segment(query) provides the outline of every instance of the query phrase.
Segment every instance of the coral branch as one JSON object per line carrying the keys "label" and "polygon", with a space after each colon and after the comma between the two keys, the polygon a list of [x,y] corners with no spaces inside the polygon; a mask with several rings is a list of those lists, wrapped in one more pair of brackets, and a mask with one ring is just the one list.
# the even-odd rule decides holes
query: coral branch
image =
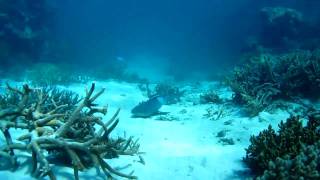
{"label": "coral branch", "polygon": [[[98,108],[94,101],[105,91],[103,89],[94,94],[96,84],[92,84],[90,89],[86,93],[85,98],[78,104],[79,100],[71,95],[66,98],[65,93],[52,90],[31,89],[26,85],[20,90],[7,85],[10,92],[16,96],[4,98],[7,104],[5,109],[0,109],[0,128],[5,138],[6,143],[0,150],[0,156],[10,161],[14,167],[18,167],[17,156],[13,150],[18,150],[31,152],[32,167],[31,172],[36,177],[42,177],[47,176],[52,180],[56,179],[52,169],[49,158],[66,159],[71,160],[66,165],[72,167],[75,179],[79,179],[79,172],[88,168],[95,167],[100,167],[110,179],[114,175],[134,179],[137,177],[124,174],[112,168],[103,158],[114,158],[123,155],[133,155],[138,154],[139,144],[131,137],[127,139],[118,137],[116,140],[110,137],[111,132],[114,130],[119,122],[118,115],[120,111],[119,108],[109,121],[103,122],[102,117],[95,115],[98,113],[107,114],[107,107]],[[16,139],[23,143],[16,143],[12,139],[10,133],[10,128],[17,128],[26,132]],[[98,131],[94,130],[97,125],[102,128]]]}

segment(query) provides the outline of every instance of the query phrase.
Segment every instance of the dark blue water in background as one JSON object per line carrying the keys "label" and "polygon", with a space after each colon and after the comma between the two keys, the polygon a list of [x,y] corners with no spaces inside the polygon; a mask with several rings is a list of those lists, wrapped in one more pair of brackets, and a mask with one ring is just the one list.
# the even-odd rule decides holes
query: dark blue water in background
{"label": "dark blue water in background", "polygon": [[187,1],[175,0],[151,1],[110,1],[93,0],[75,4],[74,1],[66,1],[60,10],[58,19],[60,35],[58,36],[64,39],[79,52],[79,58],[84,64],[89,59],[99,63],[102,59],[113,59],[117,56],[121,56],[129,60],[133,61],[134,57],[142,55],[149,57],[151,62],[156,57],[169,61],[172,66],[179,67],[179,73],[185,73],[189,71],[209,71],[216,70],[218,65],[228,64],[228,61],[233,61],[241,49],[244,39],[255,30],[258,11],[249,11],[248,8],[252,8],[251,1],[246,0],[241,2],[216,0]]}
{"label": "dark blue water in background", "polygon": [[[107,64],[120,59],[129,62],[130,67],[135,65],[145,68],[151,68],[148,64],[152,64],[154,68],[159,67],[167,73],[179,77],[186,77],[193,74],[212,74],[228,69],[238,62],[239,56],[242,52],[246,39],[251,35],[258,34],[261,30],[260,8],[267,6],[283,6],[297,9],[313,21],[319,20],[319,1],[315,0],[306,1],[300,0],[203,0],[196,1],[192,0],[163,0],[159,1],[139,0],[120,0],[116,1],[94,0],[58,0],[50,3],[52,7],[50,20],[50,38],[55,40],[57,48],[50,46],[53,50],[40,56],[26,60],[37,62],[46,61],[71,63],[80,67],[93,68],[102,64]],[[23,63],[20,58],[18,62],[13,59],[9,60],[2,59],[3,62],[8,61],[16,63]]]}

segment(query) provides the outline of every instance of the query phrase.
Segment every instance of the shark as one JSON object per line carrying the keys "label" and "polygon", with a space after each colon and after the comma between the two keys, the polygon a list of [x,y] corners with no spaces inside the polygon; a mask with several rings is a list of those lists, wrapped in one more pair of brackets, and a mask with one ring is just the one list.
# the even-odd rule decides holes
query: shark
{"label": "shark", "polygon": [[159,114],[159,110],[165,102],[164,98],[161,96],[155,95],[157,96],[150,97],[148,100],[141,102],[137,105],[131,110],[132,116],[133,117],[140,117],[145,118],[150,117],[154,115]]}

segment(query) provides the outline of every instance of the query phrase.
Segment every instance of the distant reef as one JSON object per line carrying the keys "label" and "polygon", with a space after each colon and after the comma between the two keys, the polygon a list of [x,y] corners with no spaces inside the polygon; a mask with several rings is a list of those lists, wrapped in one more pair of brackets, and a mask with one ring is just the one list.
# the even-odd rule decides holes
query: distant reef
{"label": "distant reef", "polygon": [[26,0],[1,0],[0,3],[0,58],[3,66],[13,64],[19,62],[18,58],[28,59],[31,61],[35,61],[39,56],[47,51],[50,44],[50,40],[49,35],[52,28],[50,22],[52,22],[52,12],[49,5],[48,5],[47,1],[32,1],[32,3]]}
{"label": "distant reef", "polygon": [[267,108],[276,100],[294,100],[298,98],[306,98],[313,100],[319,98],[320,82],[320,40],[319,27],[320,22],[309,21],[303,14],[297,10],[285,7],[265,7],[260,10],[262,31],[260,33],[248,37],[247,43],[240,60],[241,65],[237,65],[229,76],[226,81],[234,92],[233,101],[238,104],[243,105],[249,115],[254,116]]}
{"label": "distant reef", "polygon": [[301,12],[295,9],[284,7],[265,7],[260,10],[260,20],[261,30],[258,34],[248,37],[246,44],[245,52],[250,53],[272,52],[275,53],[285,52],[289,50],[298,49],[313,50],[320,47],[320,43],[319,26],[320,22],[314,21],[307,17]]}
{"label": "distant reef", "polygon": [[261,9],[260,14],[261,14],[262,32],[254,36],[248,37],[247,45],[240,61],[241,65],[236,66],[232,71],[226,81],[233,91],[233,101],[245,109],[245,112],[251,116],[256,116],[262,111],[266,110],[273,105],[279,109],[286,102],[293,102],[303,106],[306,110],[302,113],[296,112],[289,112],[291,116],[279,124],[279,129],[277,132],[271,125],[256,136],[252,136],[250,139],[251,144],[246,149],[246,155],[243,160],[250,169],[256,179],[320,179],[320,168],[319,164],[320,160],[320,113],[316,106],[313,102],[318,102],[320,95],[320,40],[319,29],[320,22],[316,22],[308,21],[306,17],[302,13],[297,10],[285,7],[266,7]]}

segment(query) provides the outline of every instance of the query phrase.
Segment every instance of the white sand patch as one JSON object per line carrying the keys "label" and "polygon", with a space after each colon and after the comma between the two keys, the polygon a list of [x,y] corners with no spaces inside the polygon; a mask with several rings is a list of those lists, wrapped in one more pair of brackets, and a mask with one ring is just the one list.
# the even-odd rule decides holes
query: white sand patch
{"label": "white sand patch", "polygon": [[[123,172],[129,172],[134,169],[134,174],[143,180],[162,180],[164,179],[177,180],[238,179],[242,179],[241,176],[237,176],[236,172],[245,169],[241,161],[245,154],[245,149],[249,144],[249,139],[252,134],[256,134],[267,127],[270,122],[275,129],[280,120],[286,119],[289,115],[285,112],[279,111],[274,114],[263,112],[258,116],[254,118],[249,118],[239,115],[237,107],[232,107],[233,110],[223,117],[217,120],[210,120],[204,117],[204,115],[209,107],[218,108],[216,105],[202,105],[191,102],[195,99],[197,99],[200,93],[206,91],[208,88],[217,87],[217,92],[225,99],[230,99],[231,94],[228,88],[222,88],[216,83],[201,83],[195,86],[186,86],[188,97],[182,99],[181,103],[163,106],[160,110],[169,114],[165,115],[159,115],[149,118],[131,118],[131,109],[141,101],[147,99],[142,94],[136,84],[122,83],[111,81],[106,82],[96,82],[97,89],[106,88],[106,92],[101,97],[97,99],[97,103],[102,106],[108,105],[109,112],[105,119],[106,120],[111,117],[117,108],[121,108],[119,125],[112,134],[114,136],[121,136],[124,134],[138,138],[141,145],[141,152],[146,152],[142,156],[146,164],[140,164],[138,156],[129,157],[123,156],[117,159],[107,160],[113,166],[124,166],[129,164],[133,165]],[[0,177],[4,180],[27,179],[31,178],[24,167],[15,172],[5,171],[0,171]],[[73,173],[72,169],[58,167],[54,169],[58,174],[58,179],[68,179],[72,178]],[[80,179],[104,179],[93,169],[80,173]],[[226,130],[225,138],[233,138],[235,145],[223,145],[219,142],[220,138],[216,137],[217,133],[222,130]],[[85,87],[90,87],[83,84],[75,84],[67,88],[83,95]]]}

